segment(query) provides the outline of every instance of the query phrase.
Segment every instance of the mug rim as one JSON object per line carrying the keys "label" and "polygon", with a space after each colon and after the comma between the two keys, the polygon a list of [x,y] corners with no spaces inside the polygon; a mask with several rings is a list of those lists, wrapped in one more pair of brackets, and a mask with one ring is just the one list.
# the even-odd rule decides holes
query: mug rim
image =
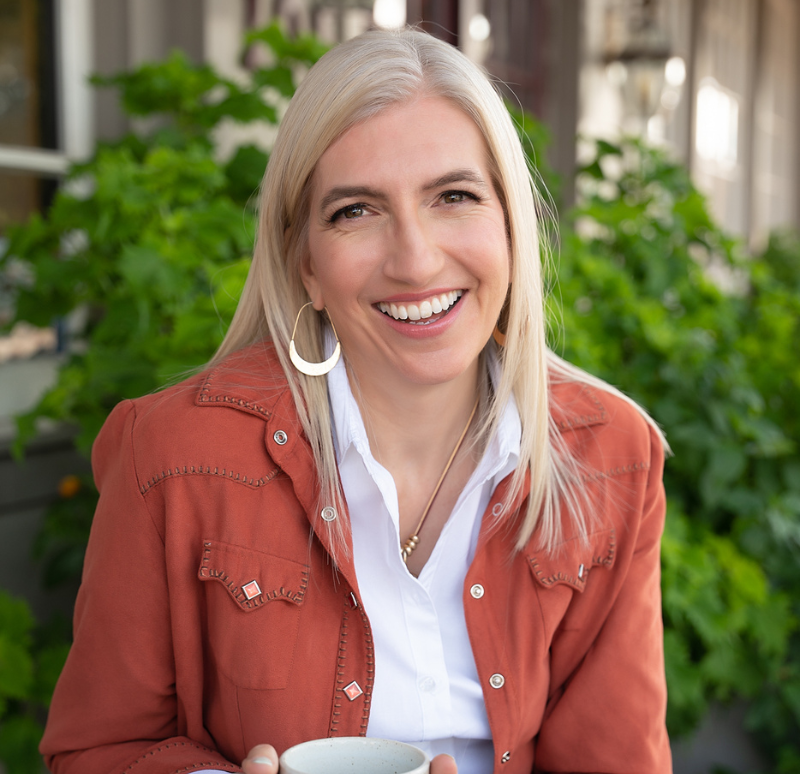
{"label": "mug rim", "polygon": [[309,740],[297,744],[285,750],[280,756],[279,765],[281,769],[284,765],[296,767],[298,763],[291,760],[300,752],[299,748],[328,747],[339,747],[356,741],[367,746],[389,746],[398,750],[407,750],[411,755],[419,756],[419,760],[412,760],[413,768],[408,769],[404,774],[413,774],[419,771],[429,771],[425,767],[430,765],[430,758],[426,751],[410,743],[395,740],[376,737],[356,736],[348,736],[346,737],[328,737]]}

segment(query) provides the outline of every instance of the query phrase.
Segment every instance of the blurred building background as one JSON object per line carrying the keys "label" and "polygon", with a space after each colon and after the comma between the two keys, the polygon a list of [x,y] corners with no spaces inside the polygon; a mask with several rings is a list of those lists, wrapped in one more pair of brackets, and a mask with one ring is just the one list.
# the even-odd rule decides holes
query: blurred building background
{"label": "blurred building background", "polygon": [[[549,161],[562,178],[561,207],[567,207],[575,197],[574,173],[581,156],[581,137],[634,134],[665,147],[688,166],[698,187],[706,193],[720,225],[757,248],[773,229],[800,225],[800,0],[167,0],[0,0],[0,245],[5,227],[46,209],[69,163],[90,157],[97,141],[116,138],[137,127],[120,111],[115,91],[93,89],[86,81],[92,72],[109,75],[164,56],[175,47],[235,78],[247,75],[240,48],[242,33],[279,16],[291,32],[311,31],[330,43],[350,37],[374,25],[417,24],[461,48],[505,84],[509,97],[544,121],[552,132]],[[31,358],[32,353],[55,350],[52,332],[22,331],[0,340],[0,544],[1,586],[43,605],[29,581],[35,572],[21,546],[31,542],[44,504],[52,499],[61,475],[74,470],[70,438],[60,430],[45,436],[30,449],[28,466],[21,471],[10,461],[11,415],[32,405],[52,375],[57,355]],[[676,747],[676,773],[706,772],[711,761],[742,773],[759,765],[740,728],[741,712],[716,710],[693,743]]]}
{"label": "blurred building background", "polygon": [[85,81],[90,72],[109,74],[164,56],[176,47],[233,75],[243,72],[239,48],[242,31],[280,16],[291,31],[312,31],[330,43],[352,36],[375,24],[416,23],[459,47],[503,81],[521,104],[547,123],[554,134],[550,159],[565,181],[565,204],[573,195],[571,180],[579,147],[576,135],[612,137],[620,132],[635,133],[668,147],[690,167],[696,183],[710,197],[717,219],[731,232],[758,244],[770,229],[785,225],[800,226],[800,46],[800,2],[794,0],[203,0],[0,0],[0,229],[47,205],[57,180],[69,161],[88,156],[97,140],[117,137],[130,128],[109,90],[94,92]]}

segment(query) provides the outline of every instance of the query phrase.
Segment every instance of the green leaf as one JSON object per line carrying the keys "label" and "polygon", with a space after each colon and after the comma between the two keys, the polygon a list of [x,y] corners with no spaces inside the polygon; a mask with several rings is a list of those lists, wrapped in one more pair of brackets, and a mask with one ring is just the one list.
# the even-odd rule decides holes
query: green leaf
{"label": "green leaf", "polygon": [[5,719],[0,725],[0,759],[3,763],[7,774],[41,774],[45,772],[43,762],[38,750],[38,745],[44,729],[37,721],[30,717],[22,715]]}

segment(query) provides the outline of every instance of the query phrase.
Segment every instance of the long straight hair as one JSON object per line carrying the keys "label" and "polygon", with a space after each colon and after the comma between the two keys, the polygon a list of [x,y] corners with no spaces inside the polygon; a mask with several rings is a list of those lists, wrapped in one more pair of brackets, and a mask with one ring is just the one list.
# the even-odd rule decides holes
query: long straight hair
{"label": "long straight hair", "polygon": [[[287,350],[298,311],[308,300],[299,269],[307,238],[311,181],[316,164],[330,145],[348,129],[391,106],[425,96],[445,98],[469,116],[481,132],[488,150],[490,170],[507,219],[511,257],[511,283],[504,311],[507,317],[505,346],[501,349],[501,378],[485,402],[475,442],[483,446],[496,430],[502,410],[513,393],[522,426],[520,461],[499,519],[503,519],[531,475],[527,509],[518,526],[517,547],[524,547],[536,530],[540,546],[552,550],[561,539],[561,505],[571,515],[572,533],[586,538],[589,523],[581,472],[552,420],[549,405],[551,380],[581,382],[620,394],[608,385],[558,358],[547,346],[536,188],[512,120],[500,96],[483,71],[452,46],[418,30],[368,32],[331,50],[308,72],[291,101],[282,122],[261,187],[258,230],[251,269],[233,322],[214,360],[265,338],[272,339],[318,467],[321,505],[342,502],[332,435],[326,379],[299,374],[290,363]],[[308,359],[323,360],[325,318],[307,309],[299,319],[294,340]],[[328,523],[339,551],[346,551],[345,528],[338,519]]]}

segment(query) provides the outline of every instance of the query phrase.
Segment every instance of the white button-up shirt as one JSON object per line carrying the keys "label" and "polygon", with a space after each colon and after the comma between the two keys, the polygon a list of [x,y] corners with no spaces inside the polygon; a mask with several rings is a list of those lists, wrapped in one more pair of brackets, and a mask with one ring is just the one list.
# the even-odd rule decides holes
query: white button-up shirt
{"label": "white button-up shirt", "polygon": [[367,735],[410,742],[427,750],[432,755],[447,753],[455,756],[461,774],[482,774],[492,770],[493,752],[490,729],[466,626],[462,597],[465,576],[476,549],[482,516],[498,483],[515,469],[518,462],[521,430],[517,409],[512,400],[503,413],[498,433],[491,441],[456,504],[418,578],[409,572],[400,555],[398,495],[393,478],[371,453],[363,420],[349,385],[342,360],[327,376],[340,476],[351,519],[356,573],[365,611],[371,623],[375,648],[375,675]]}

